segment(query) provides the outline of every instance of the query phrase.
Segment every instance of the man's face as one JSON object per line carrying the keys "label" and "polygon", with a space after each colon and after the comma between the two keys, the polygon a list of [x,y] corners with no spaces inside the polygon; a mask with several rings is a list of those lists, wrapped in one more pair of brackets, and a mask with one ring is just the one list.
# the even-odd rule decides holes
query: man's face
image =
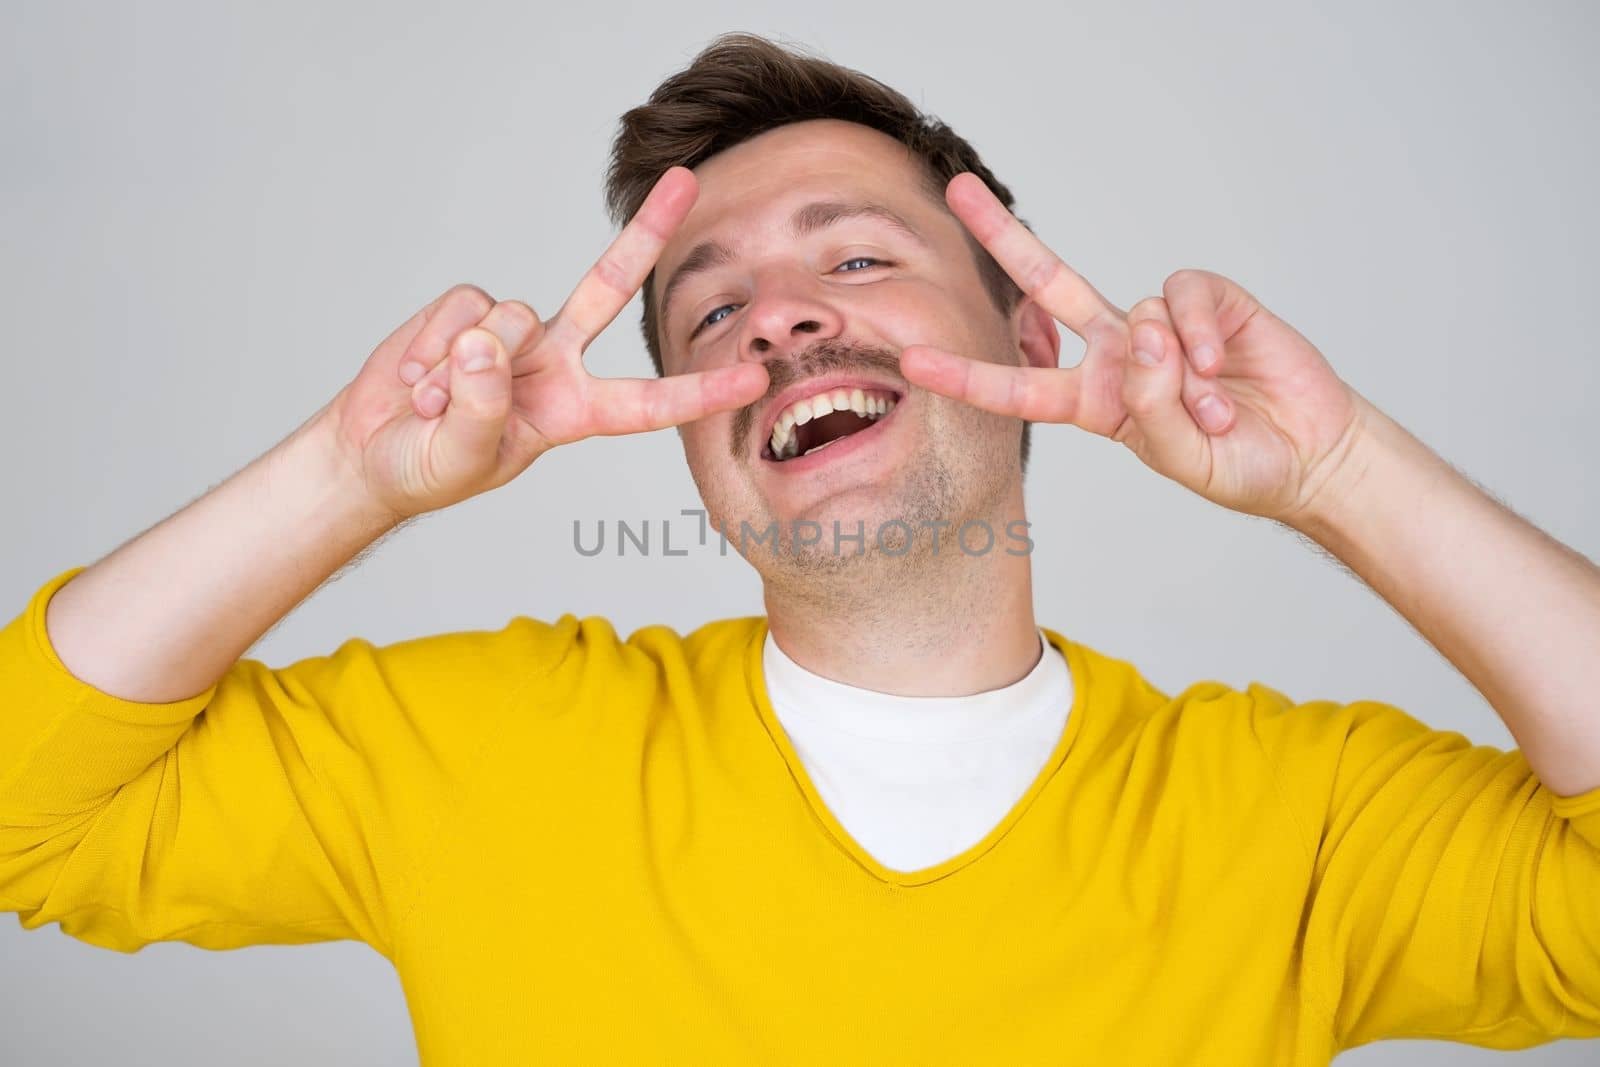
{"label": "man's face", "polygon": [[[679,427],[690,469],[713,523],[766,577],[851,568],[857,541],[834,550],[833,522],[847,535],[864,529],[867,558],[878,556],[877,533],[901,565],[911,558],[891,521],[951,523],[941,540],[942,552],[963,520],[992,517],[1001,500],[1019,499],[1021,421],[997,416],[906,384],[898,369],[899,350],[916,342],[995,362],[1026,363],[1018,333],[1023,309],[1003,316],[986,292],[960,222],[929,195],[921,167],[899,142],[864,125],[818,119],[777,128],[716,155],[695,168],[700,190],[695,205],[658,260],[654,281],[664,370],[668,375],[718,368],[746,359],[765,364],[771,381],[766,396],[746,408],[716,414]],[[797,423],[779,437],[780,459],[773,451],[772,431],[795,415],[795,402],[861,389],[867,416],[845,410]],[[801,553],[789,542],[796,520],[812,520],[825,532],[820,545]],[[776,523],[783,539],[780,552],[740,537],[741,521],[757,534]],[[887,415],[876,414],[874,396],[893,404]]]}

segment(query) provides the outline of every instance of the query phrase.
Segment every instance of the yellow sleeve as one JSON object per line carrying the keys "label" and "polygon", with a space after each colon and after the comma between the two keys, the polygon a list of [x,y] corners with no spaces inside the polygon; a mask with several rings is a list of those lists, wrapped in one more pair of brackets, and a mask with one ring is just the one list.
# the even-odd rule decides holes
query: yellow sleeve
{"label": "yellow sleeve", "polygon": [[241,658],[213,687],[180,702],[139,704],[101,692],[69,673],[49,643],[43,613],[50,596],[84,567],[74,567],[49,580],[0,634],[0,909],[16,912],[26,930],[56,921],[67,935],[97,946],[130,953],[151,942],[179,940],[210,949],[348,939],[364,941],[392,960],[395,934],[436,842],[462,798],[510,703],[559,660],[575,629],[567,617],[553,626],[518,616],[502,630],[441,634],[382,647],[351,637],[329,655],[308,658],[279,669]]}
{"label": "yellow sleeve", "polygon": [[1435,730],[1394,706],[1375,701],[1294,703],[1274,689],[1252,682],[1253,724],[1300,835],[1311,878],[1304,905],[1302,965],[1306,995],[1332,1028],[1339,1050],[1386,1038],[1438,1038],[1508,1051],[1566,1037],[1600,1037],[1600,788],[1572,797],[1557,797],[1538,780],[1521,752],[1473,744],[1459,732]]}

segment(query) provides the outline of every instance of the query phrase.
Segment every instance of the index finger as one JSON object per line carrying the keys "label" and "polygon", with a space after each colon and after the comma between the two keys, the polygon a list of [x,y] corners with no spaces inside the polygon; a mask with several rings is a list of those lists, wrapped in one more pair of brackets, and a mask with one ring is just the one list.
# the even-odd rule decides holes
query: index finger
{"label": "index finger", "polygon": [[549,323],[549,333],[560,333],[582,351],[621,313],[649,275],[669,238],[686,216],[697,197],[697,183],[691,171],[678,165],[662,174],[633,217],[584,276]]}
{"label": "index finger", "polygon": [[590,392],[586,399],[591,418],[589,433],[603,435],[621,435],[661,429],[695,420],[718,411],[753,403],[765,393],[769,380],[763,364],[743,362],[730,366],[657,378],[594,378],[588,383]]}
{"label": "index finger", "polygon": [[946,201],[958,218],[1026,294],[1080,337],[1084,338],[1097,320],[1110,316],[1122,319],[1122,314],[1015,217],[975,173],[963,172],[953,177],[946,187]]}
{"label": "index finger", "polygon": [[1080,367],[1066,369],[1004,365],[966,358],[927,345],[912,345],[901,351],[901,371],[910,383],[998,414],[1017,417],[1033,422],[1074,422],[1080,407]]}

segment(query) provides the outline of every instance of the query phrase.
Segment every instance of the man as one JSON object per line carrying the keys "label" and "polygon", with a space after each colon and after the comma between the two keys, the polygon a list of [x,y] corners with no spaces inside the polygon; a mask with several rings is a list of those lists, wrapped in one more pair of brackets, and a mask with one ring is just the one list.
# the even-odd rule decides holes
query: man
{"label": "man", "polygon": [[[1600,576],[1589,562],[1501,508],[1345,384],[1310,343],[1226,277],[1182,270],[1125,313],[1109,304],[1010,214],[1011,196],[965,141],[871,78],[737,34],[719,40],[624,118],[607,184],[623,232],[554,315],[457,286],[392,333],[330,405],[237,477],[102,560],[48,580],[0,636],[8,705],[0,719],[0,899],[21,918],[121,952],[169,939],[209,948],[358,938],[396,964],[426,1064],[561,1062],[1326,1063],[1338,1050],[1385,1037],[1444,1037],[1502,1049],[1600,1033],[1600,676]],[[1383,594],[1481,689],[1520,743],[1512,752],[1474,745],[1377,701],[1296,703],[1272,688],[1202,681],[1169,696],[1124,662],[1038,625],[1033,609],[1022,489],[1028,421],[1065,421],[1127,445],[1150,467],[1224,507],[1277,520],[1315,540]],[[677,426],[710,523],[762,574],[766,616],[713,621],[685,636],[655,625],[622,639],[604,618],[514,619],[501,630],[436,635],[378,648],[361,639],[279,670],[239,656],[335,571],[400,523],[507,483],[546,450],[588,437]],[[583,370],[582,351],[640,289],[656,380],[596,380]],[[1059,321],[1088,342],[1080,366],[1058,368]]]}

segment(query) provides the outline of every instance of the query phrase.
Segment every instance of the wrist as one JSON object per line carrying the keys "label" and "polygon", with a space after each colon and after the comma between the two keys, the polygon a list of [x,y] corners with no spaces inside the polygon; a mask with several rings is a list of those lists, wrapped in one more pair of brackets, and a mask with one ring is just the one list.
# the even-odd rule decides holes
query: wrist
{"label": "wrist", "polygon": [[1348,439],[1326,459],[1327,466],[1305,504],[1284,522],[1325,547],[1345,546],[1363,537],[1369,526],[1382,522],[1386,507],[1408,512],[1451,469],[1431,449],[1359,394],[1355,394],[1357,410]]}
{"label": "wrist", "polygon": [[330,403],[305,423],[280,445],[276,468],[282,478],[290,479],[300,494],[309,494],[304,502],[329,530],[347,534],[365,543],[397,527],[408,519],[375,499],[366,482],[360,451],[349,443],[342,432],[336,403]]}

